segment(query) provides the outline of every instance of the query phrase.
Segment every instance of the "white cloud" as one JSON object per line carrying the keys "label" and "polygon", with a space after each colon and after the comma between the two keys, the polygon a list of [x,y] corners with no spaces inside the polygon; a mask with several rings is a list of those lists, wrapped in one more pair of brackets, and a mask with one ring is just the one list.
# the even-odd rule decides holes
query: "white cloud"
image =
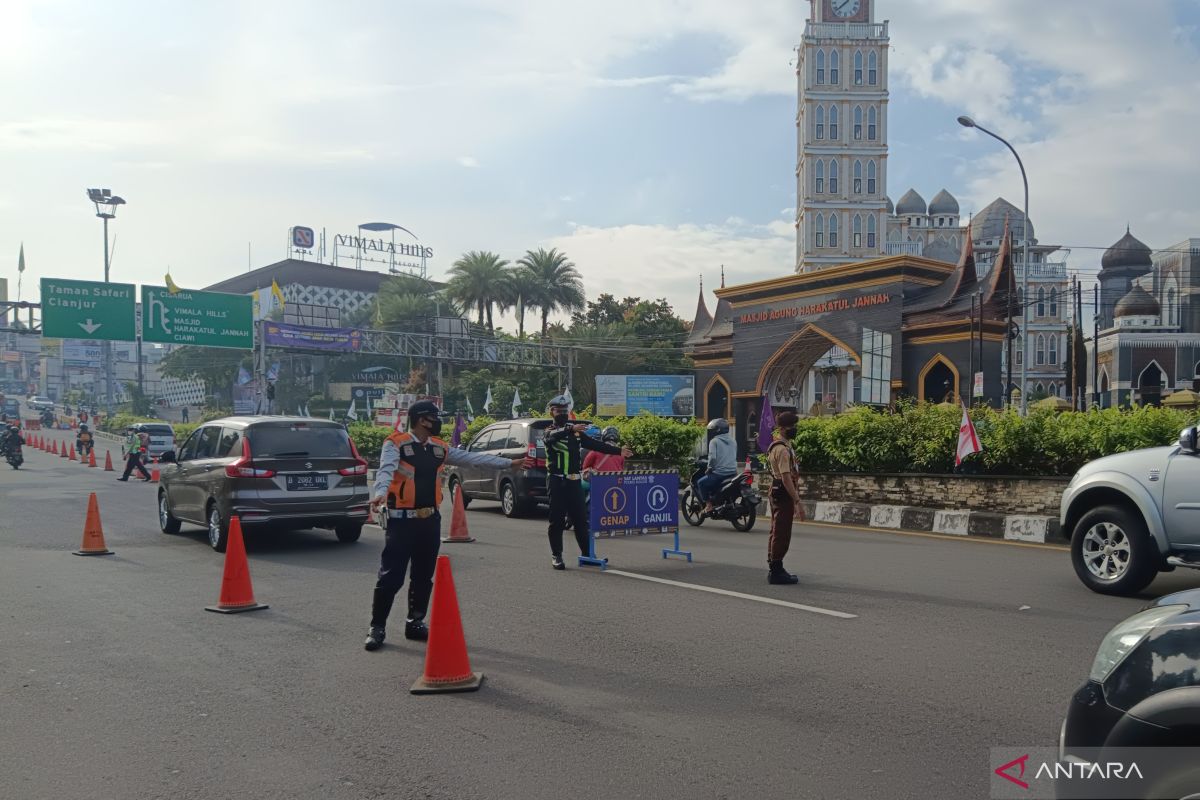
{"label": "white cloud", "polygon": [[479,163],[477,159],[471,156],[459,156],[457,159],[457,163],[464,168],[479,168]]}

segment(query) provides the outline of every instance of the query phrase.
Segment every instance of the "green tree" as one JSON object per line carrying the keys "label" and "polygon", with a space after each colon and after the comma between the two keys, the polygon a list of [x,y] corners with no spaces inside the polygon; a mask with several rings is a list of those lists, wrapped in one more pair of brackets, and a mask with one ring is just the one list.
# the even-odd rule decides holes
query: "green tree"
{"label": "green tree", "polygon": [[547,334],[550,314],[559,311],[573,312],[583,308],[585,301],[582,276],[567,256],[556,249],[547,250],[540,248],[536,251],[529,251],[517,262],[522,269],[526,270],[536,284],[536,300],[525,305],[537,305],[541,314],[541,329],[543,337]]}
{"label": "green tree", "polygon": [[469,251],[453,263],[449,273],[451,277],[447,289],[448,296],[462,305],[464,310],[475,310],[477,314],[477,323],[483,326],[485,319],[489,331],[494,331],[493,311],[498,306],[501,311],[511,305],[508,263],[495,253],[483,251]]}
{"label": "green tree", "polygon": [[177,348],[163,358],[160,364],[160,374],[184,380],[200,380],[204,382],[209,393],[216,394],[224,401],[221,405],[232,406],[231,384],[237,374],[239,367],[253,368],[253,356],[237,351],[218,348],[207,348],[191,346],[183,346]]}

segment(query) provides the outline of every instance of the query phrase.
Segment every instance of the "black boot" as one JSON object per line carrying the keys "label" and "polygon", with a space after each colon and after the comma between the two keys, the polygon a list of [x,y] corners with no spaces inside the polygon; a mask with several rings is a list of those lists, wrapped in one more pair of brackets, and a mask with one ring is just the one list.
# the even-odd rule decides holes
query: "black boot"
{"label": "black boot", "polygon": [[368,651],[374,651],[379,649],[382,645],[386,637],[385,629],[381,626],[371,626],[368,636],[364,644],[364,649]]}
{"label": "black boot", "polygon": [[405,638],[410,640],[421,641],[428,641],[429,631],[427,626],[423,619],[407,619],[405,626]]}
{"label": "black boot", "polygon": [[564,570],[566,569],[562,554],[552,554],[552,568],[556,570]]}
{"label": "black boot", "polygon": [[768,583],[785,585],[796,584],[799,582],[798,576],[786,572],[783,567],[782,560],[769,561]]}

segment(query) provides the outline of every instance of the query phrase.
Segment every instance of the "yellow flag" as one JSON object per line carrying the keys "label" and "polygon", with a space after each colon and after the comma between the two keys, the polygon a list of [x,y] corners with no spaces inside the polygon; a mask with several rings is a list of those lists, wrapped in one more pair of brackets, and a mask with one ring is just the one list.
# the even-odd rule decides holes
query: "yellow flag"
{"label": "yellow flag", "polygon": [[281,309],[285,302],[283,294],[275,279],[272,279],[271,291],[273,296],[278,304]]}
{"label": "yellow flag", "polygon": [[174,295],[180,292],[181,290],[174,282],[168,272],[165,276],[165,284],[170,294]]}

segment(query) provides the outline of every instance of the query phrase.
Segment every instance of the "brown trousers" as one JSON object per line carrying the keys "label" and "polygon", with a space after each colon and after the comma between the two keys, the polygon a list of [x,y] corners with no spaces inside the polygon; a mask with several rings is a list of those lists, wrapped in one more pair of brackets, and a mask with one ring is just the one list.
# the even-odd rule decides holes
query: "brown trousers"
{"label": "brown trousers", "polygon": [[792,534],[792,526],[796,510],[791,496],[781,482],[775,480],[769,493],[769,498],[771,513],[771,526],[768,547],[768,561],[782,561],[789,550]]}

